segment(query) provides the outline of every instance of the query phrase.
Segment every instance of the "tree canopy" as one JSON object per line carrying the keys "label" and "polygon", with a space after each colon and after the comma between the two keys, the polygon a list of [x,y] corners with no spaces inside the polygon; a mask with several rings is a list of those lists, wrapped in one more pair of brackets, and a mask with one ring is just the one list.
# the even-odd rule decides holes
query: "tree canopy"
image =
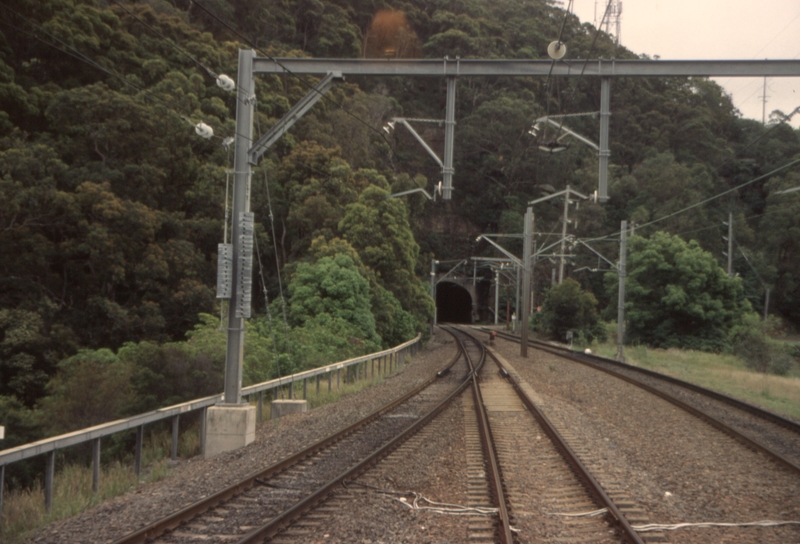
{"label": "tree canopy", "polygon": [[[450,1],[276,0],[120,0],[7,0],[0,8],[0,327],[0,405],[27,435],[36,434],[31,411],[84,388],[75,368],[98,368],[110,383],[130,381],[133,399],[113,409],[143,409],[181,398],[181,390],[161,385],[164,380],[194,393],[218,386],[222,339],[213,322],[221,308],[214,292],[218,244],[230,230],[228,191],[232,154],[224,139],[234,134],[237,96],[215,85],[216,74],[235,75],[238,49],[256,47],[263,56],[546,59],[546,45],[560,35],[572,58],[643,59],[549,0]],[[386,135],[381,129],[391,117],[443,119],[446,99],[444,80],[387,77],[340,82],[265,154],[253,173],[250,194],[259,251],[254,306],[246,351],[245,380],[253,380],[402,342],[423,329],[435,308],[423,281],[431,258],[459,260],[474,254],[476,233],[519,230],[526,203],[568,185],[588,195],[597,187],[597,153],[575,142],[559,155],[539,152],[543,137],[558,137],[557,128],[535,137],[529,131],[535,118],[566,114],[565,126],[594,140],[598,129],[599,87],[595,78],[457,78],[454,199],[429,203],[420,195],[387,200],[389,193],[438,184],[442,170],[406,131]],[[585,203],[571,215],[570,235],[607,239],[624,219],[640,224],[631,246],[631,339],[671,346],[684,331],[691,346],[722,350],[738,313],[761,307],[765,287],[772,288],[773,311],[800,326],[800,252],[796,233],[800,193],[778,193],[800,185],[796,166],[765,176],[800,159],[800,135],[777,111],[766,126],[741,118],[724,89],[706,78],[618,78],[612,88],[610,196],[607,204]],[[315,79],[288,74],[257,77],[255,131],[258,136],[279,121],[309,90]],[[596,256],[578,248],[566,272],[603,305],[615,300],[615,288],[582,270],[597,268]],[[718,274],[728,213],[734,217],[736,282]],[[562,217],[560,202],[536,205],[537,232],[549,233]],[[418,122],[420,133],[436,153],[444,152],[444,126]],[[537,300],[549,288],[550,261],[540,258],[535,271]],[[194,126],[201,121],[215,129],[212,139],[198,138]]]}
{"label": "tree canopy", "polygon": [[[709,252],[704,251],[696,241],[686,242],[679,237],[659,232],[649,238],[633,237],[630,241],[630,254],[628,260],[625,291],[626,331],[627,340],[664,348],[677,347],[710,351],[720,351],[731,347],[731,334],[751,310],[750,304],[742,296],[741,279],[729,277]],[[616,274],[607,274],[607,284],[618,282]]]}

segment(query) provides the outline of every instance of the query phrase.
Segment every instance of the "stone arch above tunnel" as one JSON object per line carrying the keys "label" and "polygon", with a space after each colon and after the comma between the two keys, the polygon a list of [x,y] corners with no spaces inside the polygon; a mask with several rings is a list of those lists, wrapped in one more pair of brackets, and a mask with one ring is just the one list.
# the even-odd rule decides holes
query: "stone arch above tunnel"
{"label": "stone arch above tunnel", "polygon": [[473,323],[473,318],[474,302],[471,293],[466,289],[457,283],[448,281],[442,281],[437,284],[436,291],[437,323]]}

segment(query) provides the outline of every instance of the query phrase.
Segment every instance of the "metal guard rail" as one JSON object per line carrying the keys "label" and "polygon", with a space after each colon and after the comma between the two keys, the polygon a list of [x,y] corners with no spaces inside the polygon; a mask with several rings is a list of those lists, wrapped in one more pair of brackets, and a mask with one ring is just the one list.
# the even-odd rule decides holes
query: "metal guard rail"
{"label": "metal guard rail", "polygon": [[[171,419],[179,415],[213,406],[222,401],[223,393],[160,409],[128,418],[110,422],[20,446],[0,451],[0,468],[9,464],[61,449],[95,440],[128,430],[135,429],[154,422]],[[422,336],[418,334],[415,338],[393,348],[276,379],[242,388],[243,397],[274,389],[358,364],[401,352],[419,342]]]}

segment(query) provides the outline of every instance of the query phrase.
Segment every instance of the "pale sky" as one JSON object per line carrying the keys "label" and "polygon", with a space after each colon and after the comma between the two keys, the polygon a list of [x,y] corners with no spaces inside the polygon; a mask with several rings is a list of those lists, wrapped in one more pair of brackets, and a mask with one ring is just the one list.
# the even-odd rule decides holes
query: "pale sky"
{"label": "pale sky", "polygon": [[[665,60],[714,59],[800,59],[800,0],[622,0],[621,28],[620,33],[622,45],[636,54],[658,55]],[[743,116],[761,121],[762,115],[763,78],[714,78],[731,95],[734,105],[741,111]],[[776,78],[767,78],[766,117],[776,108],[787,114],[800,105],[800,78]],[[573,12],[584,22],[595,23],[595,8],[598,24],[608,0],[573,0]],[[800,127],[800,112],[791,119],[791,126]],[[569,6],[569,0],[564,0],[563,7]]]}

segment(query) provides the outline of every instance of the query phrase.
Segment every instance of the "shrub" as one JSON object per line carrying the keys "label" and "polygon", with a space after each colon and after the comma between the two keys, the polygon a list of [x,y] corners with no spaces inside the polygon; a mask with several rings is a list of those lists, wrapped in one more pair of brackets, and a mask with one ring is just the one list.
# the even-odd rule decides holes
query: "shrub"
{"label": "shrub", "polygon": [[573,331],[576,339],[581,338],[589,342],[596,339],[602,341],[606,339],[606,330],[604,325],[599,321],[596,309],[597,299],[590,293],[583,291],[579,283],[572,279],[568,279],[559,285],[554,287],[548,292],[542,305],[542,310],[536,321],[540,324],[541,330],[554,339],[565,340],[567,331]]}
{"label": "shrub", "polygon": [[734,353],[742,359],[747,367],[758,372],[780,375],[787,375],[793,363],[791,351],[780,343],[773,340],[766,334],[757,315],[748,313],[744,320],[744,324],[734,331],[733,338]]}

